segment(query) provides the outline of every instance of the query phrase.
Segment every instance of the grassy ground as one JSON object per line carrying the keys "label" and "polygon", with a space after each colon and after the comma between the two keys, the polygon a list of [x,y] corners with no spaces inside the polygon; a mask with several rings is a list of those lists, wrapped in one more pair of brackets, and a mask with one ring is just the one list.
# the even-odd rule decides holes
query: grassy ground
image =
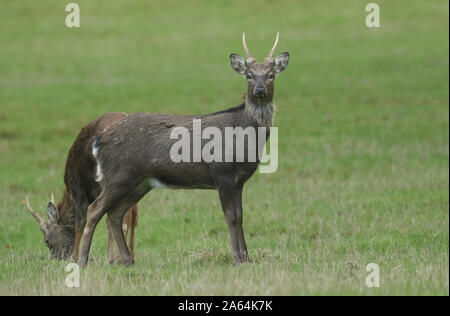
{"label": "grassy ground", "polygon": [[[448,1],[377,1],[381,9],[381,29],[368,29],[365,25],[365,1],[99,1],[77,0],[81,8],[81,29],[65,28],[65,3],[49,0],[36,2],[17,0],[0,2],[0,294],[52,295],[56,294],[269,295],[449,295],[449,64]],[[63,174],[66,155],[80,128],[101,114],[112,111],[145,111],[185,114],[214,112],[238,104],[246,84],[229,66],[229,53],[242,53],[241,34],[246,30],[249,48],[260,61],[272,46],[276,30],[281,32],[279,51],[291,52],[289,68],[277,79],[275,101],[278,106],[276,124],[279,128],[279,170],[273,174],[256,174],[246,186],[244,197],[244,223],[251,263],[239,267],[232,264],[227,230],[216,191],[154,191],[142,200],[136,245],[137,259],[134,267],[109,266],[106,262],[106,225],[102,222],[95,233],[90,265],[81,275],[81,289],[70,289],[64,286],[66,262],[50,261],[40,231],[23,204],[27,193],[41,214],[52,190],[58,199],[63,192]],[[366,265],[373,262],[380,265],[381,281],[380,288],[366,288]]]}

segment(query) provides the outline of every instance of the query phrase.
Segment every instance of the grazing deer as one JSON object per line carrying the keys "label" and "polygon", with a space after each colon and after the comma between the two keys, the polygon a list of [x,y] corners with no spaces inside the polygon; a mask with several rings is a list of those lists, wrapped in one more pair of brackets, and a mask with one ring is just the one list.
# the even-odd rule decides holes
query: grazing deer
{"label": "grazing deer", "polygon": [[[79,247],[82,234],[86,221],[87,207],[97,198],[101,191],[99,184],[95,180],[96,163],[91,150],[95,136],[122,118],[126,117],[126,113],[109,113],[99,118],[83,128],[70,149],[65,167],[64,183],[66,187],[61,201],[56,205],[52,194],[47,206],[48,221],[44,221],[37,212],[32,209],[27,195],[26,200],[27,208],[38,223],[44,235],[45,242],[50,251],[51,257],[55,259],[66,259],[71,255],[74,261],[78,261]],[[134,236],[138,215],[137,205],[131,205],[123,222],[123,228],[126,235],[130,230],[130,238],[129,243],[131,251],[131,257],[134,257]],[[107,218],[109,237],[109,250],[108,257],[110,264],[115,261],[112,230],[110,222]]]}
{"label": "grazing deer", "polygon": [[[162,187],[189,189],[217,189],[229,231],[233,257],[235,263],[249,262],[242,224],[242,192],[244,184],[253,174],[257,168],[259,161],[229,162],[214,161],[210,162],[174,162],[170,155],[171,148],[175,142],[171,137],[172,128],[182,127],[192,131],[194,119],[200,119],[203,127],[212,127],[224,132],[226,127],[254,128],[271,126],[275,107],[273,103],[274,87],[274,79],[288,66],[289,54],[283,53],[277,57],[273,57],[278,41],[278,33],[273,47],[263,63],[257,63],[248,50],[244,32],[243,44],[247,59],[233,53],[230,58],[232,68],[247,80],[248,86],[244,103],[236,107],[223,111],[207,115],[188,116],[145,113],[130,114],[99,134],[93,144],[93,154],[97,162],[97,177],[102,189],[97,199],[88,207],[86,227],[83,234],[80,258],[78,264],[82,268],[87,265],[92,238],[96,225],[106,212],[111,221],[112,231],[119,247],[120,262],[126,265],[133,263],[121,227],[122,220],[127,209],[138,202],[146,193],[155,188]],[[264,136],[264,145],[269,136],[268,131]]]}

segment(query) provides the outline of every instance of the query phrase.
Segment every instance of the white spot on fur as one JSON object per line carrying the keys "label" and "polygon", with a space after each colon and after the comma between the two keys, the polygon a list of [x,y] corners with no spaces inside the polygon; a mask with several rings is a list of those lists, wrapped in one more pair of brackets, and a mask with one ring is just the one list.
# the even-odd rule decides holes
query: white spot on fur
{"label": "white spot on fur", "polygon": [[150,178],[149,181],[150,186],[153,188],[163,188],[167,186],[165,185],[158,180],[159,179],[154,178]]}
{"label": "white spot on fur", "polygon": [[98,182],[102,181],[103,177],[103,175],[100,164],[97,158],[98,154],[99,147],[98,146],[97,141],[98,140],[94,141],[92,153],[97,162],[96,169],[95,181]]}
{"label": "white spot on fur", "polygon": [[96,158],[97,158],[98,155],[98,151],[99,147],[95,146],[95,145],[94,143],[92,153],[95,159]]}
{"label": "white spot on fur", "polygon": [[100,163],[97,160],[96,172],[95,181],[98,182],[102,181],[103,179],[103,173],[101,169]]}
{"label": "white spot on fur", "polygon": [[129,225],[126,224],[122,225],[122,228],[123,232],[126,232],[128,228],[128,226]]}

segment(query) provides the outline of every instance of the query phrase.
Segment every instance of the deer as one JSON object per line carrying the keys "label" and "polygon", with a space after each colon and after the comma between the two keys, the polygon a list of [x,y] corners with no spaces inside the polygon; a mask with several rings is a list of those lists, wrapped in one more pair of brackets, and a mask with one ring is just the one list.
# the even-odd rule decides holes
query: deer
{"label": "deer", "polygon": [[159,188],[182,189],[198,189],[217,190],[222,209],[229,231],[233,261],[235,264],[248,263],[249,259],[242,225],[243,221],[242,194],[244,185],[257,169],[260,159],[253,161],[247,159],[243,162],[229,161],[174,162],[170,155],[171,148],[176,141],[170,137],[172,129],[182,127],[192,130],[195,119],[200,119],[203,127],[213,127],[223,131],[227,127],[255,128],[268,127],[263,143],[268,141],[275,108],[273,103],[274,91],[274,79],[287,68],[290,53],[285,52],[274,58],[274,54],[279,38],[278,31],[273,47],[263,62],[257,62],[248,49],[244,32],[242,38],[246,58],[236,54],[230,54],[231,66],[236,72],[247,80],[247,90],[242,104],[222,111],[204,115],[177,115],[142,112],[130,114],[106,129],[96,137],[92,145],[92,153],[97,163],[96,176],[101,188],[101,194],[88,206],[86,227],[83,233],[81,250],[78,266],[83,269],[87,266],[92,239],[97,224],[105,214],[110,218],[113,234],[118,246],[120,264],[127,266],[134,263],[126,243],[121,227],[122,220],[127,209],[136,203],[151,190]]}
{"label": "deer", "polygon": [[[30,213],[37,222],[44,236],[45,243],[49,250],[51,259],[65,260],[71,257],[76,263],[78,259],[80,241],[86,221],[88,207],[100,194],[101,188],[95,180],[95,173],[96,163],[91,151],[92,144],[96,135],[128,114],[116,112],[104,115],[95,120],[82,129],[69,151],[66,163],[64,176],[65,188],[61,201],[56,204],[52,193],[51,198],[47,205],[47,215],[49,220],[45,221],[31,206],[27,195],[26,198],[26,205]],[[135,231],[138,220],[138,208],[137,204],[130,207],[125,216],[122,225],[125,236],[130,232],[129,244],[131,257],[134,258],[134,245]],[[108,245],[108,263],[114,263],[116,259],[114,248],[114,240],[110,221],[107,219],[108,234],[109,238]]]}

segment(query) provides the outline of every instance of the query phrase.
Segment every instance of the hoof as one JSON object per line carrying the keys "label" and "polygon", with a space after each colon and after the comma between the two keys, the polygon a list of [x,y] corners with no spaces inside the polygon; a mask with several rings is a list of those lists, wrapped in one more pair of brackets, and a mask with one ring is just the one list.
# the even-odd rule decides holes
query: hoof
{"label": "hoof", "polygon": [[234,257],[233,256],[234,262],[236,265],[248,263],[250,262],[248,256],[249,255],[243,255]]}
{"label": "hoof", "polygon": [[131,258],[129,257],[125,259],[122,259],[118,262],[121,264],[125,266],[130,266],[134,264],[134,260]]}
{"label": "hoof", "polygon": [[108,262],[108,264],[112,265],[116,263],[116,261],[117,261],[115,256],[108,256],[107,260]]}
{"label": "hoof", "polygon": [[85,269],[87,265],[87,259],[83,259],[83,258],[79,260],[78,263],[77,262],[79,268],[81,269]]}

